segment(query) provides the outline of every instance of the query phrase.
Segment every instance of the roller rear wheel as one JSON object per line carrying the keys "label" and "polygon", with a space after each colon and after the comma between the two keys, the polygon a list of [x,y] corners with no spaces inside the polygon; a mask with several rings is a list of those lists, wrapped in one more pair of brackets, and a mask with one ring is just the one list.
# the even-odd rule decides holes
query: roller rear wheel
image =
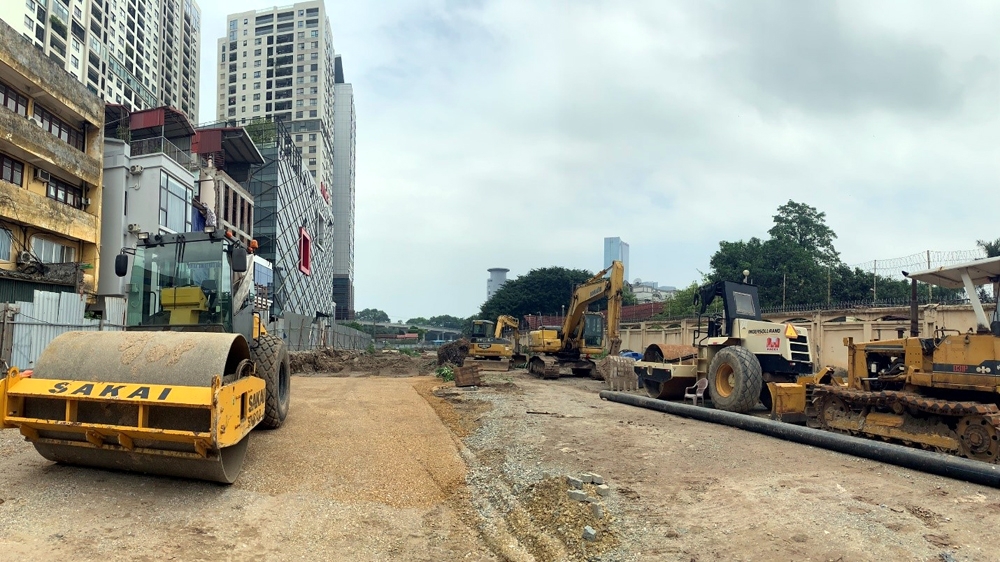
{"label": "roller rear wheel", "polygon": [[259,426],[268,429],[274,429],[280,427],[286,419],[290,403],[290,364],[287,349],[282,339],[269,334],[258,337],[256,345],[251,347],[251,354],[256,364],[257,376],[265,380],[266,386],[265,412],[264,417]]}

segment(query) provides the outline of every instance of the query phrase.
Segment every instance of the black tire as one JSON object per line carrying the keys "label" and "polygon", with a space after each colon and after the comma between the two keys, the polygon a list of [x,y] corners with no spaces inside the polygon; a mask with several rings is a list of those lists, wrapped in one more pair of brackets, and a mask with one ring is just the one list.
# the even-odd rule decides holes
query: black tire
{"label": "black tire", "polygon": [[288,351],[282,339],[269,334],[260,336],[251,348],[251,355],[256,365],[256,374],[266,382],[266,394],[264,418],[258,426],[267,429],[275,429],[281,426],[286,419],[290,403],[290,365]]}
{"label": "black tire", "polygon": [[747,413],[753,409],[760,399],[763,382],[761,367],[757,358],[746,348],[739,346],[731,346],[720,350],[711,361],[708,372],[709,388],[714,406],[721,410],[739,413]]}

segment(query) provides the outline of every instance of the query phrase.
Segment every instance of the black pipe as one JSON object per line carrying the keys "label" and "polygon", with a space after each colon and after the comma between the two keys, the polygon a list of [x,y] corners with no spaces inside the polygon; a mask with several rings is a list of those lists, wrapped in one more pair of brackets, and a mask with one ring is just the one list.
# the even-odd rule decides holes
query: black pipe
{"label": "black pipe", "polygon": [[950,455],[926,451],[888,443],[849,436],[748,415],[654,399],[621,392],[603,391],[599,394],[602,399],[660,411],[666,413],[713,423],[717,423],[800,443],[930,473],[993,487],[1000,487],[1000,466]]}
{"label": "black pipe", "polygon": [[917,296],[917,279],[911,279],[910,315],[910,337],[919,337],[918,301]]}

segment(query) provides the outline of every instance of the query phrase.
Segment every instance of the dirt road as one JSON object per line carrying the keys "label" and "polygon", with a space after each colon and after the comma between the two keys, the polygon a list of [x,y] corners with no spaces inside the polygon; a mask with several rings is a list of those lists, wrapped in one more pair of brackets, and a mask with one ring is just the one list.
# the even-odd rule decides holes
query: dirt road
{"label": "dirt road", "polygon": [[[902,560],[942,561],[997,560],[991,531],[1000,524],[1000,491],[598,399],[601,382],[574,378],[542,382],[522,372],[488,374],[486,387],[460,390],[429,377],[367,377],[353,371],[347,376],[294,378],[293,409],[286,426],[275,432],[255,432],[242,477],[230,486],[60,466],[45,461],[13,431],[0,432],[0,551],[5,559],[142,560],[527,560],[825,561]],[[568,499],[566,475],[601,474],[612,491],[604,498],[591,483],[582,485],[593,504]],[[582,540],[585,525],[597,530],[597,541]]]}
{"label": "dirt road", "polygon": [[600,400],[597,395],[604,383],[579,378],[543,381],[518,373],[506,376],[521,391],[507,400],[496,401],[483,426],[493,442],[505,443],[505,449],[514,452],[494,464],[514,480],[538,466],[564,473],[592,471],[603,475],[615,491],[609,507],[621,545],[615,552],[641,560],[760,560],[858,561],[863,560],[998,560],[991,530],[1000,524],[1000,490],[965,483],[728,428]]}
{"label": "dirt road", "polygon": [[285,426],[275,432],[255,431],[241,478],[231,486],[59,466],[44,460],[14,431],[0,431],[0,551],[5,559],[48,560],[239,560],[480,560],[492,558],[473,530],[461,521],[448,501],[465,481],[465,467],[457,451],[455,439],[411,384],[415,379],[363,378],[294,378],[293,407]]}

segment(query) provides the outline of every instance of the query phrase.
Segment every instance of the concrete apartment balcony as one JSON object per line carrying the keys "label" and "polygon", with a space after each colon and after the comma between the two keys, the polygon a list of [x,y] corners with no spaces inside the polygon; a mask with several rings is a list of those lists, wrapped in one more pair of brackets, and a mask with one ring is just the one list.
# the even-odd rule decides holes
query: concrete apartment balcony
{"label": "concrete apartment balcony", "polygon": [[81,179],[91,185],[100,185],[103,164],[102,158],[90,156],[44,130],[32,120],[5,108],[0,108],[0,150],[33,165],[48,169],[60,169],[65,171],[67,175]]}
{"label": "concrete apartment balcony", "polygon": [[0,218],[28,225],[44,225],[45,229],[68,238],[81,240],[87,243],[95,244],[98,242],[99,224],[97,216],[18,186],[5,181],[0,180]]}

